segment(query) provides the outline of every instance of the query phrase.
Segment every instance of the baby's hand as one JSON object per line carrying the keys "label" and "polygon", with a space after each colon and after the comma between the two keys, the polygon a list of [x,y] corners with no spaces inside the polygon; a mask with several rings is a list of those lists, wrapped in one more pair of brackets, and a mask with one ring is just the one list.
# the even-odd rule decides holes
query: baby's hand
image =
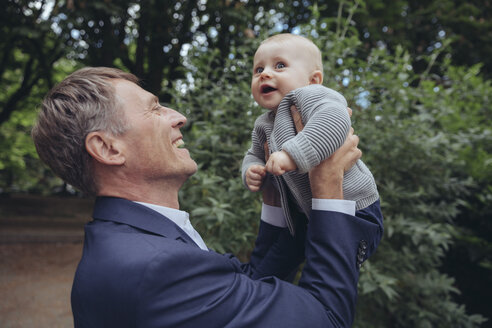
{"label": "baby's hand", "polygon": [[269,158],[266,164],[266,171],[278,176],[290,171],[297,169],[297,166],[288,153],[282,150],[274,153],[270,154]]}
{"label": "baby's hand", "polygon": [[247,169],[246,174],[246,184],[249,190],[253,192],[255,192],[259,191],[263,183],[263,181],[266,175],[266,171],[264,166],[260,165],[252,165]]}

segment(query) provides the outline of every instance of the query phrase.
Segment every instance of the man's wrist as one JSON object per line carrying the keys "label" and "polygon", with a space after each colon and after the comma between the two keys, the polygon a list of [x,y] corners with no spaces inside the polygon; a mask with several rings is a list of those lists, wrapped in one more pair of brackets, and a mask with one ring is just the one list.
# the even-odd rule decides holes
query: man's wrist
{"label": "man's wrist", "polygon": [[322,179],[317,178],[310,175],[311,185],[311,189],[313,198],[322,199],[343,199],[343,172],[341,173],[334,173]]}

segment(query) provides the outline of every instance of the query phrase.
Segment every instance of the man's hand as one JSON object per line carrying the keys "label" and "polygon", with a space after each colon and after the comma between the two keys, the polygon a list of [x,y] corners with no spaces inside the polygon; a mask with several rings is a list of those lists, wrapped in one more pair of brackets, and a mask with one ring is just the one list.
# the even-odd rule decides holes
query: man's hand
{"label": "man's hand", "polygon": [[362,155],[361,150],[357,148],[359,137],[353,134],[354,130],[351,128],[344,144],[329,157],[309,172],[310,181],[313,198],[330,199],[343,199],[343,177],[344,173],[351,168]]}
{"label": "man's hand", "polygon": [[282,150],[283,151],[278,151],[271,154],[266,164],[266,171],[278,176],[290,171],[297,169],[297,166],[288,153]]}
{"label": "man's hand", "polygon": [[252,165],[247,169],[246,174],[246,184],[249,190],[253,192],[256,192],[260,190],[263,183],[263,181],[266,175],[266,171],[264,166],[260,165]]}

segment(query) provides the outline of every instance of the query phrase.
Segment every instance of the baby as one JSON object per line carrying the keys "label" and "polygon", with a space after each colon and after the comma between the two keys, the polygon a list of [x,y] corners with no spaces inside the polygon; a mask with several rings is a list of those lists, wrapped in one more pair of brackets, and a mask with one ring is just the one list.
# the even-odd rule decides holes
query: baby
{"label": "baby", "polygon": [[[245,156],[242,165],[242,174],[243,180],[248,189],[254,192],[260,190],[268,171],[274,175],[274,183],[279,191],[281,203],[288,228],[294,234],[292,207],[309,217],[311,209],[311,193],[308,172],[329,156],[343,144],[351,126],[346,99],[337,92],[322,86],[323,76],[321,53],[315,44],[304,37],[292,34],[278,34],[263,41],[254,56],[254,65],[251,86],[252,94],[256,102],[270,111],[258,117],[252,135],[252,145]],[[344,176],[343,185],[344,199],[356,201],[356,210],[368,213],[379,210],[379,196],[373,175],[360,159]],[[297,109],[304,125],[303,130],[297,133],[291,110],[293,104]]]}

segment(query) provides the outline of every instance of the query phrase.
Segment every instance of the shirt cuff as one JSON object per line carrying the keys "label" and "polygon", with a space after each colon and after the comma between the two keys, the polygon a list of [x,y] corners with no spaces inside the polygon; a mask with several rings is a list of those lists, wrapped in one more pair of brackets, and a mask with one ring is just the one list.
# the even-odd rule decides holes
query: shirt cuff
{"label": "shirt cuff", "polygon": [[331,211],[338,212],[350,215],[355,216],[355,210],[356,202],[351,200],[329,199],[320,199],[312,198],[312,209],[315,210]]}
{"label": "shirt cuff", "polygon": [[261,220],[274,226],[280,227],[283,228],[287,227],[286,221],[285,218],[284,213],[281,207],[271,206],[263,203],[262,206],[261,216]]}

